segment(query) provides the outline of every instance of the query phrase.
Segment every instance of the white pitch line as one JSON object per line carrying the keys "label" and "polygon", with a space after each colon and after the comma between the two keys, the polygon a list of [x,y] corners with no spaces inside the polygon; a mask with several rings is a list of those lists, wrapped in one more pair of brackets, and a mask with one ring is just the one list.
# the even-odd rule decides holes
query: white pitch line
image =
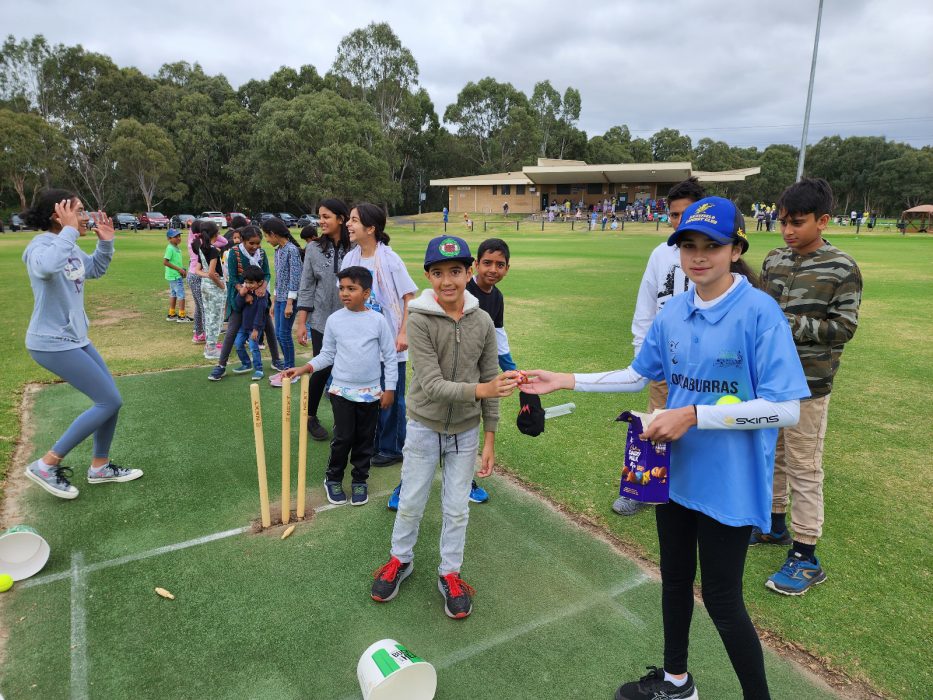
{"label": "white pitch line", "polygon": [[83,569],[83,553],[77,552],[72,555],[72,559],[70,575],[71,579],[70,663],[70,687],[72,700],[86,700],[88,696],[87,637],[86,622],[86,611],[85,602],[87,585]]}
{"label": "white pitch line", "polygon": [[[165,546],[101,562],[91,564],[82,568],[82,572],[93,572],[137,561],[154,557],[246,533],[252,530],[251,525],[211,534],[190,540]],[[73,566],[71,571],[61,572],[27,580],[17,584],[17,589],[30,588],[74,577],[74,571]],[[337,505],[329,503],[314,509],[315,514],[335,509],[345,504]],[[376,493],[372,496],[375,500],[391,495],[391,491]]]}
{"label": "white pitch line", "polygon": [[640,572],[634,578],[615,586],[607,592],[601,592],[552,614],[542,616],[523,625],[513,628],[493,637],[464,648],[439,661],[434,667],[440,669],[450,667],[520,637],[565,618],[576,615],[600,604],[608,602],[615,602],[616,597],[651,580],[647,574]]}

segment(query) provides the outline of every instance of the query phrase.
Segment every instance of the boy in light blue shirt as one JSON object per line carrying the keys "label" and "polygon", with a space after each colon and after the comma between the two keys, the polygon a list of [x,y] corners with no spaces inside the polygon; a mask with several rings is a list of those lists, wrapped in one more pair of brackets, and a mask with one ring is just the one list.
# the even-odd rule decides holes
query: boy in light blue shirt
{"label": "boy in light blue shirt", "polygon": [[[329,316],[325,325],[321,352],[302,367],[284,370],[283,380],[333,366],[329,391],[334,418],[334,429],[330,455],[324,483],[328,500],[335,505],[346,504],[347,498],[342,485],[348,458],[352,466],[351,505],[360,506],[368,502],[367,480],[374,449],[375,432],[380,410],[392,405],[398,378],[394,335],[383,315],[366,307],[373,283],[372,275],[366,267],[352,266],[337,273],[339,295],[343,307]],[[381,385],[380,378],[383,364],[385,369],[385,391]]]}

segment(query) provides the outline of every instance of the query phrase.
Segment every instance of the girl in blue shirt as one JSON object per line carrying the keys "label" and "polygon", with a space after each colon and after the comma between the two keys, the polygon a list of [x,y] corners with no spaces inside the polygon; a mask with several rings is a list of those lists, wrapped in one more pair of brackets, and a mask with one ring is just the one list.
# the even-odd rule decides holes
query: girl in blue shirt
{"label": "girl in blue shirt", "polygon": [[65,499],[75,499],[79,493],[69,480],[73,470],[61,464],[63,458],[76,446],[90,436],[94,437],[93,459],[87,473],[88,483],[124,482],[142,477],[142,470],[124,468],[110,461],[109,455],[122,399],[108,368],[88,337],[88,319],[84,309],[84,287],[86,280],[103,276],[108,269],[114,250],[114,230],[112,220],[101,211],[96,214],[97,247],[91,256],[77,246],[77,239],[87,234],[89,218],[80,199],[66,190],[48,189],[40,193],[35,205],[23,215],[26,222],[43,232],[33,238],[23,255],[35,301],[33,312],[26,335],[26,349],[36,362],[89,397],[95,403],[75,419],[66,431],[45,455],[27,466],[25,476],[53,495]]}
{"label": "girl in blue shirt", "polygon": [[[276,279],[272,299],[275,333],[281,350],[284,370],[295,366],[295,354],[292,330],[297,310],[297,299],[302,268],[301,248],[283,221],[274,217],[262,222],[261,227],[268,243],[275,249],[274,263]],[[270,377],[270,383],[274,386],[280,387],[282,381],[281,372]]]}
{"label": "girl in blue shirt", "polygon": [[[696,288],[671,299],[656,318],[634,363],[624,370],[592,374],[563,374],[540,370],[530,371],[523,392],[542,394],[561,389],[602,392],[639,392],[652,380],[666,380],[670,388],[668,410],[655,418],[642,437],[658,442],[671,442],[670,501],[655,508],[660,551],[664,637],[664,668],[653,667],[640,681],[623,684],[616,693],[617,700],[658,697],[697,698],[696,686],[686,667],[697,560],[701,566],[703,602],[718,630],[746,698],[769,698],[760,642],[746,610],[742,594],[742,576],[751,527],[770,527],[771,485],[777,428],[797,424],[800,400],[810,395],[787,322],[776,302],[748,282],[755,277],[740,256],[749,248],[743,218],[731,200],[710,196],[686,208],[681,225],[668,240],[679,247],[682,268]],[[724,395],[738,396],[740,404],[715,405]]]}

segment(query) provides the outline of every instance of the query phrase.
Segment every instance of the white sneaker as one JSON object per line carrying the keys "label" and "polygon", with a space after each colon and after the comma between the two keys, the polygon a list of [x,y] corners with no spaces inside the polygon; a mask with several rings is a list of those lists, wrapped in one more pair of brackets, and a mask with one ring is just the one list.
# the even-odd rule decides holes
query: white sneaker
{"label": "white sneaker", "polygon": [[99,468],[92,467],[88,469],[87,478],[89,484],[116,482],[125,482],[134,480],[139,478],[144,475],[141,469],[126,469],[110,461],[109,463]]}

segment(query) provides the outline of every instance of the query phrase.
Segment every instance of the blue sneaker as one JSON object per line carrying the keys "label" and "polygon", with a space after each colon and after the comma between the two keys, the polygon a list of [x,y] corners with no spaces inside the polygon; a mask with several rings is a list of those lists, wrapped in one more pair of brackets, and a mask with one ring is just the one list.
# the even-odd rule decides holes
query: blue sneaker
{"label": "blue sneaker", "polygon": [[351,498],[350,502],[352,506],[362,506],[368,502],[368,488],[366,483],[351,483]]}
{"label": "blue sneaker", "polygon": [[231,371],[235,374],[242,374],[250,372],[252,369],[252,364],[247,364],[243,363]]}
{"label": "blue sneaker", "polygon": [[71,484],[69,479],[72,475],[72,469],[63,465],[53,466],[47,465],[40,459],[27,466],[25,472],[25,476],[37,484],[49,493],[57,497],[68,500],[76,498],[79,494],[78,489]]}
{"label": "blue sneaker", "polygon": [[766,582],[766,587],[781,594],[797,596],[802,595],[812,586],[817,585],[825,581],[827,577],[818,560],[812,561],[805,559],[796,551],[790,549],[787,559],[779,571],[771,576]]}
{"label": "blue sneaker", "polygon": [[763,544],[772,544],[786,546],[790,546],[793,540],[786,528],[780,532],[764,532],[757,527],[753,527],[750,537],[749,545],[752,546]]}
{"label": "blue sneaker", "polygon": [[273,369],[274,369],[278,372],[283,372],[286,368],[285,363],[280,360],[278,361],[274,361],[270,363]]}
{"label": "blue sneaker", "polygon": [[472,482],[471,489],[469,496],[469,501],[475,503],[484,503],[489,500],[489,496],[486,490],[478,485],[474,479]]}
{"label": "blue sneaker", "polygon": [[258,381],[264,378],[264,374],[263,370],[259,369],[257,369],[257,370],[253,372],[251,379],[253,381]]}
{"label": "blue sneaker", "polygon": [[208,377],[209,380],[214,381],[220,381],[223,377],[225,373],[225,366],[221,365],[216,365]]}
{"label": "blue sneaker", "polygon": [[327,498],[330,503],[336,505],[342,505],[347,503],[347,497],[341,482],[325,480],[324,484]]}
{"label": "blue sneaker", "polygon": [[387,506],[389,510],[393,511],[397,511],[398,509],[400,498],[400,492],[402,484],[400,483],[393,491],[389,498]]}

